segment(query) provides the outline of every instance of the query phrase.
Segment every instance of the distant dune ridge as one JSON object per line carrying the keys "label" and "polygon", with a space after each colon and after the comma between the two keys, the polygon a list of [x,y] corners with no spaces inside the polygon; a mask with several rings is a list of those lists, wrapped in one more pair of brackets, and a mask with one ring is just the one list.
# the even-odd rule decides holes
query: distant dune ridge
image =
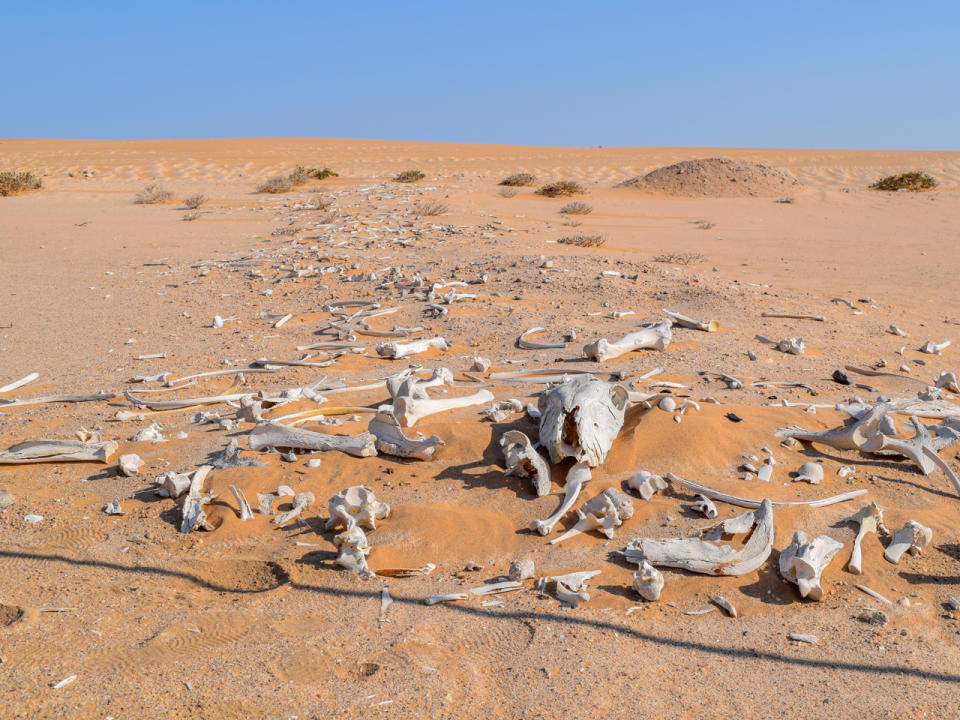
{"label": "distant dune ridge", "polygon": [[802,185],[794,177],[783,171],[759,162],[717,158],[687,160],[654,170],[642,176],[636,176],[620,184],[645,191],[675,196],[696,197],[767,197],[801,189]]}

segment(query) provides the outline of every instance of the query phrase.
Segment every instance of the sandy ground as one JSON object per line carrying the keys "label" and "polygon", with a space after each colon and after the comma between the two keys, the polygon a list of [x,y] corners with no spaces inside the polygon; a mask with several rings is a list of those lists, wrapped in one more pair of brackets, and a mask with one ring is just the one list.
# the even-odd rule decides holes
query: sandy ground
{"label": "sandy ground", "polygon": [[[960,618],[945,602],[960,591],[960,502],[942,471],[924,477],[909,462],[810,445],[782,448],[773,431],[791,424],[828,429],[845,417],[831,406],[852,397],[911,397],[955,366],[955,348],[924,356],[921,344],[960,339],[960,293],[952,277],[960,262],[960,153],[682,149],[567,149],[334,140],[0,141],[0,166],[42,173],[43,191],[0,200],[0,386],[36,371],[41,377],[2,400],[66,393],[117,392],[109,401],[0,409],[0,447],[39,437],[70,438],[84,426],[146,461],[139,477],[121,477],[114,458],[107,464],[0,465],[0,487],[16,498],[0,515],[0,716],[13,718],[256,717],[800,717],[952,717],[960,688]],[[430,463],[325,452],[317,469],[265,453],[262,466],[216,470],[210,475],[212,532],[179,533],[180,502],[156,496],[154,478],[165,470],[192,471],[235,436],[244,450],[250,426],[191,425],[193,410],[120,422],[130,376],[247,368],[253,359],[300,360],[299,346],[331,339],[324,304],[347,299],[374,300],[399,312],[370,321],[375,329],[422,326],[453,345],[413,359],[427,368],[449,367],[457,379],[444,398],[476,391],[468,372],[476,354],[491,359],[494,371],[554,367],[640,375],[660,366],[662,374],[635,385],[671,380],[676,396],[702,401],[678,423],[670,413],[634,405],[604,465],[596,470],[580,501],[643,470],[677,474],[743,497],[808,500],[862,488],[867,496],[829,507],[777,510],[773,555],[756,573],[719,579],[666,568],[662,601],[644,604],[631,588],[633,567],[616,554],[634,537],[686,537],[710,523],[692,510],[692,495],[678,488],[641,501],[611,541],[593,532],[554,546],[526,527],[556,509],[569,463],[554,467],[552,495],[537,499],[528,481],[504,476],[499,436],[512,427],[537,436],[536,423],[521,413],[491,424],[473,407],[429,417],[414,428],[447,443]],[[682,159],[720,156],[761,161],[788,171],[805,185],[786,204],[758,198],[676,200],[612,186],[624,179]],[[370,534],[370,568],[438,566],[430,576],[363,580],[334,564],[333,533],[323,530],[327,498],[355,483],[371,487],[393,510]],[[596,568],[588,602],[573,610],[533,590],[433,607],[422,603],[431,594],[463,591],[504,575],[511,559],[534,559],[538,576]],[[373,382],[408,367],[375,354],[376,337],[359,336],[364,353],[345,355],[328,368],[290,367],[244,377],[250,393],[301,387],[318,381]],[[870,499],[881,505],[891,530],[914,518],[934,531],[926,554],[889,564],[875,535],[865,539],[863,576],[845,569],[856,528],[845,520]],[[599,365],[583,358],[582,344],[600,337],[619,338],[666,309],[721,323],[717,334],[677,328],[668,350],[635,352]],[[798,528],[845,544],[824,573],[825,600],[806,601],[777,572],[777,558]],[[316,495],[302,522],[279,528],[260,514],[241,523],[228,487],[235,484],[252,500],[284,484]],[[567,200],[537,197],[530,187],[504,198],[496,181],[517,170],[584,183],[592,214],[568,218],[557,211]],[[483,273],[488,282],[456,289],[477,299],[451,304],[446,318],[430,319],[423,296],[398,289],[412,278],[472,281]],[[256,184],[296,165],[329,165],[341,174],[282,195],[253,194]],[[865,187],[884,174],[926,168],[942,185],[925,194],[880,194]],[[895,377],[851,376],[876,390],[840,386],[829,379],[835,368],[876,364],[882,357]],[[236,382],[229,373],[147,399],[217,395]],[[744,479],[741,463],[771,447],[778,463],[771,483]],[[565,349],[525,350],[514,345],[520,331],[548,327],[543,340],[578,335]],[[329,396],[325,404],[372,408],[389,400],[385,388]],[[542,385],[493,381],[494,396],[535,402]],[[154,180],[176,193],[167,205],[134,205],[133,195]],[[806,461],[822,461],[826,476],[819,486],[791,482],[789,473]],[[334,428],[306,422],[304,429],[356,435],[371,415],[346,414]],[[757,337],[804,337],[805,355],[782,354]],[[197,220],[183,223],[181,198],[200,191],[210,197]],[[584,249],[555,242],[572,233],[603,234],[604,247]],[[131,443],[130,437],[154,420],[162,423],[165,443]],[[388,182],[393,172],[421,167],[427,179],[409,186]],[[761,312],[822,314],[826,322],[763,318]],[[709,602],[718,593],[735,604],[740,617],[728,618]],[[420,217],[415,208],[432,199],[449,206],[441,216]],[[802,381],[815,389],[756,387],[757,380]],[[729,373],[747,385],[733,390],[702,371]],[[887,625],[868,625],[859,616],[875,608],[888,614]],[[299,400],[267,413],[273,417],[317,405]],[[791,631],[819,636],[816,646],[789,641]],[[886,605],[853,587],[859,582],[894,601]],[[260,312],[294,315],[278,329]],[[383,285],[384,270],[400,267],[404,279]],[[112,499],[121,502],[124,516],[102,513]],[[308,209],[317,196],[333,201],[327,210]],[[941,455],[958,472],[955,445]],[[742,511],[719,502],[720,519]],[[380,614],[384,586],[395,602]],[[885,331],[893,323],[910,334],[905,339]],[[212,317],[236,318],[214,329]],[[232,407],[208,407],[232,418]]]}

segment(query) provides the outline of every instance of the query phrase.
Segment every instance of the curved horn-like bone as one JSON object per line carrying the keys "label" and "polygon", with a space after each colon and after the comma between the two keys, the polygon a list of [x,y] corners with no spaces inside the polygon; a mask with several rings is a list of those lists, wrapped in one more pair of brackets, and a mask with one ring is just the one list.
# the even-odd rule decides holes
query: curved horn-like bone
{"label": "curved horn-like bone", "polygon": [[500,444],[504,451],[505,467],[505,475],[510,476],[526,477],[532,481],[537,495],[541,497],[549,493],[551,482],[551,475],[550,468],[547,462],[537,451],[526,434],[517,430],[509,430],[501,437]]}
{"label": "curved horn-like bone", "polygon": [[445,445],[444,441],[435,435],[425,438],[420,433],[417,439],[408,438],[402,432],[399,423],[391,412],[381,411],[369,422],[368,431],[376,438],[375,445],[378,452],[387,455],[424,460],[432,460],[437,449]]}
{"label": "curved horn-like bone", "polygon": [[540,327],[534,327],[522,333],[517,339],[516,343],[520,348],[527,349],[558,349],[567,348],[568,342],[552,343],[542,343],[528,340],[527,336],[539,333],[546,332],[546,328]]}

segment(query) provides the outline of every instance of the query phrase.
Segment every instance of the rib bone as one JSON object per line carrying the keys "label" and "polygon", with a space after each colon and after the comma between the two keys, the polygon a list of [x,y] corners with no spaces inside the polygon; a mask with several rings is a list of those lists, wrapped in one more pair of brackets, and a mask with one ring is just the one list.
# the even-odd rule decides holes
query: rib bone
{"label": "rib bone", "polygon": [[233,485],[230,485],[229,488],[237,502],[239,510],[239,520],[244,521],[253,518],[253,512],[242,491],[237,488]]}
{"label": "rib bone", "polygon": [[546,332],[546,328],[540,327],[535,327],[526,331],[519,336],[516,342],[519,347],[525,349],[558,349],[567,348],[568,342],[554,343],[541,343],[533,341],[527,339],[527,336],[539,333]]}
{"label": "rib bone", "polygon": [[818,601],[823,599],[824,593],[821,583],[821,574],[835,555],[842,547],[842,543],[826,535],[821,535],[810,541],[804,531],[798,530],[794,535],[790,544],[780,555],[779,562],[780,573],[785,579],[798,585],[801,597]]}

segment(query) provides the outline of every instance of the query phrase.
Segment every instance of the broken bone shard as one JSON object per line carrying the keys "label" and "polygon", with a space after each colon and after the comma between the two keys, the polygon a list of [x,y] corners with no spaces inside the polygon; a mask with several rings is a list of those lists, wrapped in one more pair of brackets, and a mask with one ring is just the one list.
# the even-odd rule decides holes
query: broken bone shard
{"label": "broken bone shard", "polygon": [[327,530],[343,526],[347,531],[356,525],[360,525],[372,530],[376,528],[376,521],[388,517],[390,512],[390,505],[377,501],[374,492],[363,486],[354,486],[343,490],[328,500],[329,517],[324,525]]}
{"label": "broken bone shard", "polygon": [[579,375],[548,390],[542,394],[537,406],[541,413],[540,428],[540,444],[548,450],[552,462],[557,463],[567,457],[572,457],[578,462],[594,467],[601,465],[623,425],[625,409],[628,402],[628,393],[623,387],[611,384],[591,375]]}
{"label": "broken bone shard", "polygon": [[701,494],[697,494],[694,509],[709,519],[717,518],[718,513],[717,508],[716,507],[711,499]]}
{"label": "broken bone shard", "polygon": [[140,430],[131,438],[131,442],[145,442],[145,441],[153,443],[163,442],[164,438],[161,432],[162,426],[157,423],[151,423],[149,426]]}
{"label": "broken bone shard", "polygon": [[489,359],[482,357],[478,356],[474,357],[472,366],[470,368],[472,372],[478,372],[482,373],[487,371],[490,367],[491,363]]}
{"label": "broken bone shard", "polygon": [[512,561],[509,566],[508,575],[509,579],[517,582],[534,577],[535,571],[535,566],[533,560]]}
{"label": "broken bone shard", "polygon": [[211,456],[210,464],[215,468],[219,469],[248,466],[254,467],[265,466],[267,463],[261,463],[255,458],[241,458],[237,439],[235,437],[230,439],[223,450]]}
{"label": "broken bone shard", "polygon": [[434,605],[446,602],[450,602],[459,601],[467,599],[467,593],[450,593],[448,594],[434,595],[427,597],[424,601],[426,605]]}
{"label": "broken bone shard", "polygon": [[909,551],[910,555],[922,555],[924,548],[932,541],[932,530],[916,521],[908,520],[903,527],[895,532],[891,541],[884,553],[884,558],[893,564],[897,564],[904,553]]}
{"label": "broken bone shard", "polygon": [[616,358],[630,352],[642,349],[666,350],[672,340],[672,321],[666,320],[661,322],[647,326],[637,332],[631,333],[612,343],[603,338],[585,345],[583,349],[586,356],[595,361],[603,361]]}
{"label": "broken bone shard", "polygon": [[655,567],[645,560],[641,561],[639,569],[633,575],[633,587],[638,594],[646,600],[652,602],[659,601],[664,584],[664,576]]}
{"label": "broken bone shard", "polygon": [[649,500],[655,493],[668,487],[668,483],[663,477],[641,470],[628,479],[626,484],[630,488],[634,490],[645,500]]}
{"label": "broken bone shard", "polygon": [[861,544],[863,539],[868,532],[874,532],[885,536],[890,534],[883,522],[882,509],[873,501],[864,507],[848,520],[858,524],[858,531],[854,541],[850,559],[848,563],[848,570],[854,574],[862,574],[862,553]]}
{"label": "broken bone shard", "polygon": [[272,494],[264,494],[258,493],[257,495],[259,512],[264,515],[273,514],[273,504],[276,499],[276,496]]}
{"label": "broken bone shard", "polygon": [[709,598],[713,602],[727,613],[731,618],[737,618],[738,614],[734,605],[721,595],[714,595]]}
{"label": "broken bone shard", "polygon": [[509,399],[494,403],[491,407],[484,410],[483,415],[492,422],[504,422],[511,414],[522,412],[524,408],[523,404],[517,399]]}
{"label": "broken bone shard", "polygon": [[620,491],[614,488],[609,488],[587,501],[577,510],[578,520],[575,526],[565,533],[550,541],[550,544],[556,544],[573,536],[596,529],[601,531],[608,539],[612,539],[615,526],[619,527],[623,521],[632,517],[634,510],[630,498]]}
{"label": "broken bone shard", "polygon": [[402,397],[409,397],[417,399],[430,399],[426,391],[429,388],[443,385],[452,386],[454,382],[453,374],[450,370],[444,367],[435,368],[429,379],[421,379],[416,377],[411,368],[395,376],[388,378],[386,382],[391,398]]}
{"label": "broken bone shard", "polygon": [[787,437],[802,441],[820,443],[841,450],[859,450],[867,440],[880,432],[880,428],[887,420],[887,413],[893,406],[889,403],[878,403],[862,413],[858,419],[850,419],[840,427],[819,431],[808,430],[794,426],[779,428],[775,433],[775,437]]}
{"label": "broken bone shard", "polygon": [[156,479],[160,484],[158,491],[159,495],[173,498],[177,498],[181,495],[189,490],[191,479],[191,473],[176,473],[172,471],[166,471]]}
{"label": "broken bone shard", "polygon": [[666,310],[662,310],[672,320],[674,325],[677,326],[709,332],[716,332],[719,328],[719,324],[715,321],[704,322],[698,321],[681,314]]}
{"label": "broken bone shard", "polygon": [[442,350],[446,350],[450,347],[448,342],[442,336],[405,343],[391,342],[383,343],[376,346],[376,352],[382,357],[392,359],[399,359],[410,356],[423,353],[434,348]]}
{"label": "broken bone shard", "polygon": [[799,355],[804,353],[805,347],[803,339],[800,337],[794,337],[792,338],[786,338],[777,343],[777,349],[782,352],[789,354]]}
{"label": "broken bone shard", "polygon": [[215,494],[201,495],[205,478],[213,468],[208,465],[204,465],[197,469],[192,475],[186,498],[181,509],[182,517],[180,533],[188,533],[197,527],[210,531],[216,529],[207,522],[207,517],[202,506],[215,498]]}
{"label": "broken bone shard", "polygon": [[433,399],[420,399],[408,397],[397,397],[393,403],[393,413],[402,427],[411,427],[423,418],[437,413],[490,402],[495,398],[489,390],[483,389],[471,395],[455,398]]}
{"label": "broken bone shard", "polygon": [[951,341],[948,340],[941,343],[935,343],[931,341],[928,341],[919,349],[921,353],[930,354],[941,354],[942,351],[951,345]]}
{"label": "broken bone shard", "polygon": [[354,437],[339,435],[330,435],[292,427],[272,422],[265,422],[254,427],[249,436],[250,450],[259,451],[267,447],[322,451],[334,450],[358,457],[368,457],[377,455],[374,436],[367,432]]}
{"label": "broken bone shard", "polygon": [[312,492],[307,491],[298,493],[293,496],[291,509],[277,516],[272,519],[272,524],[281,525],[286,523],[297,517],[308,507],[314,503],[315,498]]}
{"label": "broken bone shard", "polygon": [[242,521],[248,520],[253,518],[253,512],[242,491],[237,488],[233,485],[230,485],[229,488],[238,504],[239,519]]}
{"label": "broken bone shard", "polygon": [[339,548],[339,554],[335,561],[343,567],[354,571],[364,578],[372,578],[376,575],[368,569],[366,558],[370,551],[366,536],[359,526],[355,525],[349,529],[335,536],[334,541],[335,546]]}
{"label": "broken bone shard", "polygon": [[543,520],[534,520],[530,525],[530,530],[535,530],[544,536],[550,533],[557,522],[573,505],[584,483],[591,479],[591,471],[589,465],[581,462],[572,466],[568,472],[564,489],[564,498],[557,510],[549,517]]}
{"label": "broken bone shard", "polygon": [[803,464],[798,468],[794,482],[801,481],[805,481],[811,484],[819,484],[823,478],[824,475],[822,466],[819,463],[809,462]]}
{"label": "broken bone shard", "polygon": [[501,437],[500,444],[504,451],[505,475],[523,477],[530,479],[533,483],[537,496],[542,497],[550,492],[551,476],[550,468],[546,460],[533,446],[526,434],[517,430],[509,430]]}
{"label": "broken bone shard", "polygon": [[819,601],[823,599],[824,593],[821,583],[821,574],[834,556],[842,547],[842,543],[826,535],[821,535],[810,541],[803,530],[797,530],[794,535],[790,544],[780,555],[779,562],[780,573],[785,579],[798,585],[801,597]]}
{"label": "broken bone shard", "polygon": [[118,443],[114,441],[88,443],[75,440],[61,440],[39,439],[22,442],[12,446],[5,451],[0,451],[0,464],[26,464],[50,462],[97,462],[106,463],[118,448]]}
{"label": "broken bone shard", "polygon": [[375,437],[375,445],[378,452],[386,455],[423,460],[432,460],[436,451],[445,445],[444,441],[435,435],[425,438],[419,432],[417,439],[408,438],[403,433],[397,420],[391,412],[381,411],[370,421],[367,431]]}
{"label": "broken bone shard", "polygon": [[548,579],[555,583],[556,597],[565,606],[574,608],[578,607],[581,603],[589,601],[590,597],[587,591],[587,581],[593,577],[601,573],[601,570],[572,572],[561,576],[553,576]]}
{"label": "broken bone shard", "polygon": [[137,475],[140,469],[144,464],[142,459],[136,454],[124,454],[119,457],[118,462],[118,466],[121,473],[125,476],[129,477]]}
{"label": "broken bone shard", "polygon": [[656,566],[676,567],[704,574],[738,576],[754,571],[766,561],[772,551],[774,531],[772,502],[765,498],[754,515],[755,526],[752,534],[740,551],[734,550],[728,545],[717,546],[698,538],[670,539],[660,540],[638,538],[632,541],[623,552],[628,561],[638,564],[645,560]]}
{"label": "broken bone shard", "polygon": [[106,505],[104,509],[104,513],[108,515],[123,515],[124,513],[118,501],[114,500]]}

